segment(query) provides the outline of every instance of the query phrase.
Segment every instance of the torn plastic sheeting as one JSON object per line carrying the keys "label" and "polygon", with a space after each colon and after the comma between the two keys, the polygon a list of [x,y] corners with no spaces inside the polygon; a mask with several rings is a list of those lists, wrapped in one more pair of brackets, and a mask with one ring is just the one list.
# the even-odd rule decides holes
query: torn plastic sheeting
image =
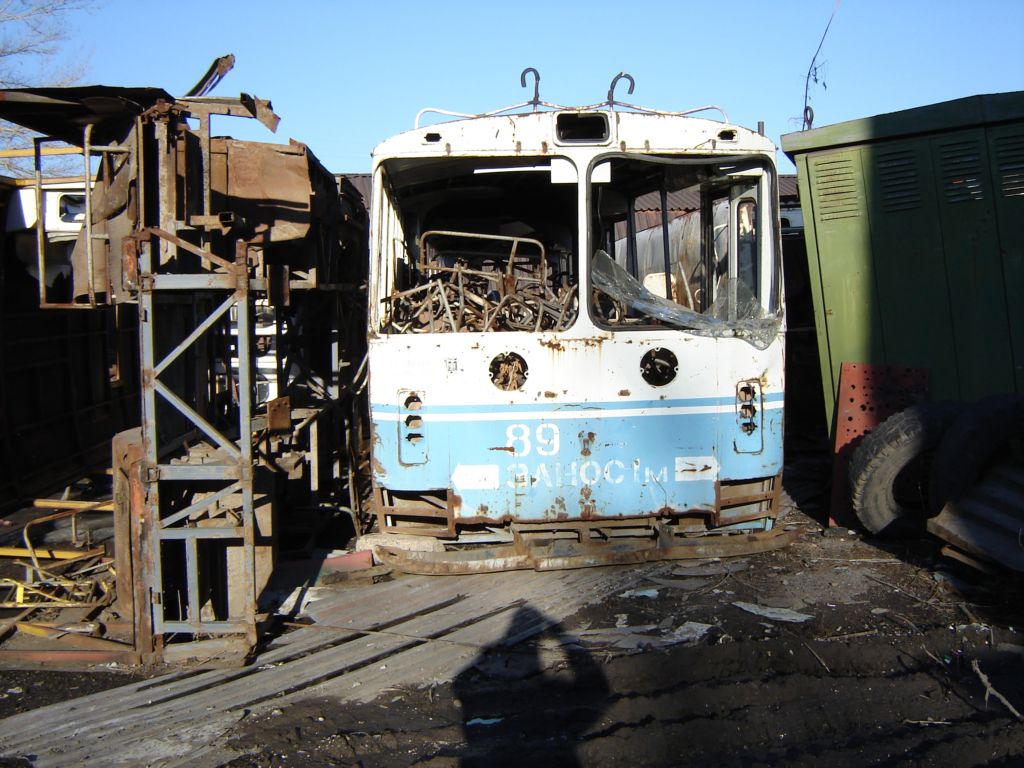
{"label": "torn plastic sheeting", "polygon": [[[740,280],[724,281],[718,285],[718,297],[709,309],[707,314],[701,314],[655,294],[645,288],[603,250],[597,250],[593,256],[591,274],[594,286],[615,300],[650,317],[697,334],[721,337],[741,337],[759,349],[766,349],[777,336],[781,325],[781,315],[767,315],[747,287]],[[731,312],[728,303],[734,287],[736,292],[735,311]],[[722,319],[734,313],[736,320]]]}

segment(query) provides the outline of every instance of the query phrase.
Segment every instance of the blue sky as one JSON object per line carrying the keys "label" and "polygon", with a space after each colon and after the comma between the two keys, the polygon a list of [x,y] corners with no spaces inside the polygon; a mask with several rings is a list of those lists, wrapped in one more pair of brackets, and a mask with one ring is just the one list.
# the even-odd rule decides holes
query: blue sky
{"label": "blue sky", "polygon": [[[70,50],[87,61],[85,83],[161,86],[176,96],[185,92],[218,54],[234,53],[237,64],[214,93],[225,96],[246,92],[271,100],[282,121],[276,137],[257,125],[224,117],[214,130],[246,139],[305,142],[332,172],[368,172],[373,145],[410,127],[419,108],[433,106],[461,112],[483,112],[529,99],[533,90],[520,88],[519,73],[529,65],[541,71],[540,95],[543,100],[571,106],[603,101],[612,77],[622,70],[634,76],[636,89],[630,98],[621,83],[618,98],[667,111],[718,103],[734,122],[752,127],[762,119],[772,140],[799,127],[806,72],[834,5],[834,0],[735,0],[731,2],[545,2],[487,3],[438,0],[357,2],[317,0],[284,4],[267,0],[157,3],[150,0],[97,0],[96,10],[76,16]],[[1024,89],[1024,0],[842,0],[819,58],[821,81],[810,90],[817,126],[975,94]],[[780,153],[782,170],[793,169]]]}

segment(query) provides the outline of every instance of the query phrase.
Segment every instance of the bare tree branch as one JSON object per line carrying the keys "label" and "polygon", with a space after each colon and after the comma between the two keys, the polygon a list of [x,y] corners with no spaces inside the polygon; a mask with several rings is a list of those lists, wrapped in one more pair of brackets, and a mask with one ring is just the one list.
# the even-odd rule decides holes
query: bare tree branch
{"label": "bare tree branch", "polygon": [[[74,15],[92,9],[95,4],[89,0],[0,0],[0,88],[21,88],[33,86],[70,86],[80,81],[86,68],[86,58],[76,51],[68,51],[66,44],[70,38]],[[31,146],[33,135],[30,131],[3,121],[0,125],[0,149],[26,148]],[[15,176],[23,176],[31,173],[33,163],[13,158],[0,158],[0,173]],[[64,169],[55,169],[59,174]]]}

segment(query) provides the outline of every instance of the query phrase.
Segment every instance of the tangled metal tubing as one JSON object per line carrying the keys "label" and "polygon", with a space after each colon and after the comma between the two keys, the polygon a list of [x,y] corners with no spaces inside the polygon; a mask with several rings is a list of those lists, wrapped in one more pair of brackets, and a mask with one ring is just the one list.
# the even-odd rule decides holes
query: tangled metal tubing
{"label": "tangled metal tubing", "polygon": [[549,287],[546,280],[530,276],[478,270],[462,265],[451,267],[435,267],[433,276],[424,284],[408,290],[396,292],[384,300],[388,302],[388,315],[384,324],[386,332],[399,333],[518,331],[562,331],[574,322],[578,309],[576,285],[567,283],[555,289]]}

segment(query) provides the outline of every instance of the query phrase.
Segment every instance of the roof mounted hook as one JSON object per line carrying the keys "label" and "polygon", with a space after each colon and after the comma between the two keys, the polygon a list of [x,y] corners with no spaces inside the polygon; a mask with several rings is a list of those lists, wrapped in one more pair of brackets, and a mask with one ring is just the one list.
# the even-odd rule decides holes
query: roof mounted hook
{"label": "roof mounted hook", "polygon": [[629,81],[629,85],[627,93],[630,96],[634,91],[635,83],[633,77],[629,74],[624,72],[620,72],[612,79],[608,92],[608,100],[607,102],[610,108],[614,108],[615,101],[614,96],[614,92],[617,84],[620,79],[625,79]]}
{"label": "roof mounted hook", "polygon": [[521,81],[521,87],[527,87],[526,77],[528,73],[532,73],[534,76],[534,90],[533,99],[529,102],[533,107],[533,111],[537,111],[540,103],[539,94],[539,88],[540,76],[538,70],[532,67],[528,67],[522,71],[520,79]]}

